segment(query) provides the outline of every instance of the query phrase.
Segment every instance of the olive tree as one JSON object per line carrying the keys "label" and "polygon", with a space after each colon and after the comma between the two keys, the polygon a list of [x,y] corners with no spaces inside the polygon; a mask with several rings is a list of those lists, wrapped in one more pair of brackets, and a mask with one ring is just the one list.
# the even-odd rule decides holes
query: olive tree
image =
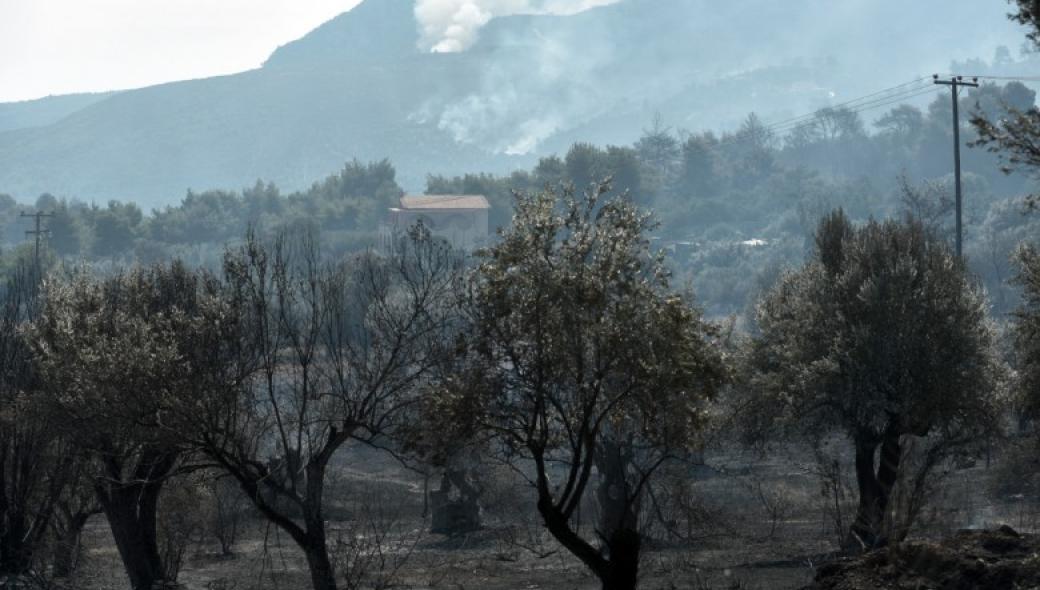
{"label": "olive tree", "polygon": [[76,447],[90,454],[97,469],[91,476],[94,492],[107,519],[132,588],[150,588],[166,579],[156,536],[156,518],[162,484],[181,467],[185,448],[162,427],[165,417],[162,410],[170,399],[186,399],[195,391],[212,356],[208,342],[215,338],[210,335],[222,325],[212,304],[212,281],[176,262],[165,266],[139,267],[102,277],[82,269],[71,276],[54,275],[45,281],[39,313],[28,330],[41,376],[49,393],[50,406]]}
{"label": "olive tree", "polygon": [[1033,245],[1023,245],[1017,255],[1020,269],[1016,280],[1023,289],[1023,301],[1015,314],[1016,320],[1013,328],[1014,354],[1015,364],[1018,371],[1018,390],[1026,405],[1035,415],[1040,408],[1040,254]]}
{"label": "olive tree", "polygon": [[[1024,110],[1006,104],[1004,116],[997,120],[990,120],[980,113],[973,114],[971,121],[979,136],[971,145],[985,147],[988,151],[999,154],[1005,162],[1004,171],[1008,173],[1018,170],[1022,170],[1035,175],[1040,168],[1040,109],[1034,106]],[[1040,0],[1007,0],[1016,8],[1008,17],[1029,29],[1026,35],[1034,47],[1040,48]],[[1040,203],[1040,194],[1027,197],[1026,203],[1031,208],[1036,208]]]}
{"label": "olive tree", "polygon": [[314,590],[335,590],[338,578],[327,537],[325,495],[331,460],[352,442],[384,446],[392,440],[408,407],[414,403],[414,388],[438,361],[442,329],[450,314],[449,297],[455,287],[459,256],[420,227],[404,240],[393,258],[366,252],[342,261],[323,260],[314,235],[282,234],[267,243],[255,235],[226,253],[220,296],[223,322],[235,334],[207,347],[214,357],[228,359],[223,370],[208,371],[209,382],[197,384],[197,394],[170,406],[170,431],[235,480],[262,516],[286,532],[304,552]]}
{"label": "olive tree", "polygon": [[0,575],[23,576],[38,566],[39,553],[46,539],[58,505],[70,484],[69,470],[74,458],[63,453],[61,429],[41,401],[43,392],[40,376],[23,329],[38,313],[40,273],[39,267],[22,258],[0,280]]}
{"label": "olive tree", "polygon": [[[636,588],[642,539],[638,523],[640,507],[653,476],[667,460],[683,456],[696,445],[706,405],[726,378],[722,352],[712,343],[717,330],[703,320],[689,298],[672,290],[662,256],[651,251],[646,234],[653,226],[652,220],[623,197],[603,198],[610,185],[604,182],[577,196],[572,187],[533,194],[516,194],[514,219],[497,243],[484,252],[468,280],[463,306],[466,323],[457,339],[455,365],[433,387],[426,412],[436,436],[486,437],[494,454],[524,476],[536,492],[536,508],[547,531],[600,579],[604,588]],[[592,529],[581,530],[580,507],[592,490],[597,481],[601,516]]]}
{"label": "olive tree", "polygon": [[748,356],[750,424],[764,433],[776,427],[817,444],[833,432],[847,436],[854,448],[859,507],[847,541],[847,549],[870,548],[890,540],[885,524],[894,485],[900,475],[905,437],[935,434],[977,439],[994,424],[996,412],[995,381],[999,375],[983,290],[969,275],[963,262],[916,221],[870,221],[857,228],[839,211],[824,217],[815,234],[815,248],[805,266],[785,274],[757,304],[758,335],[752,340]]}

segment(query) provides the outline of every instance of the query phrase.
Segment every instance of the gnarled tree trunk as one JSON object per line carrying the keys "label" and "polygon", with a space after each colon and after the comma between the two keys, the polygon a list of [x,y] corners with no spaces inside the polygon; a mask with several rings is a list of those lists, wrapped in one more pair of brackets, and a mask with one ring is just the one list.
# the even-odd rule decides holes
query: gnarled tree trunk
{"label": "gnarled tree trunk", "polygon": [[336,590],[337,586],[334,569],[330,560],[325,538],[324,529],[318,534],[310,534],[306,543],[301,545],[305,553],[311,578],[313,590]]}
{"label": "gnarled tree trunk", "polygon": [[638,514],[639,508],[637,498],[633,498],[631,486],[627,477],[630,457],[616,442],[601,442],[596,458],[596,464],[599,480],[596,490],[596,497],[600,510],[600,515],[597,531],[605,539],[611,539],[616,531],[623,530],[638,531]]}
{"label": "gnarled tree trunk", "polygon": [[21,575],[29,572],[31,568],[33,555],[32,548],[25,540],[28,536],[28,529],[27,518],[23,513],[13,512],[4,515],[3,525],[0,529],[0,573],[6,574]]}
{"label": "gnarled tree trunk", "polygon": [[157,509],[161,483],[156,482],[121,485],[97,485],[98,498],[109,523],[118,550],[133,590],[151,590],[156,583],[164,580],[164,571],[157,543],[156,526]]}
{"label": "gnarled tree trunk", "polygon": [[[893,487],[897,480],[901,455],[900,436],[896,430],[889,428],[881,438],[880,442],[869,437],[857,437],[855,465],[859,496],[859,501],[856,518],[851,527],[844,549],[853,553],[871,549],[885,545],[888,541],[884,531],[885,515]],[[879,446],[881,451],[877,468],[875,470],[875,455]]]}
{"label": "gnarled tree trunk", "polygon": [[83,530],[92,513],[88,512],[79,512],[70,517],[59,534],[53,557],[53,575],[58,578],[67,578],[74,573],[78,565],[81,552],[81,539]]}
{"label": "gnarled tree trunk", "polygon": [[603,590],[634,590],[637,586],[641,544],[641,537],[637,530],[625,528],[615,530],[607,540],[607,547],[610,553],[610,558],[604,574],[600,576]]}
{"label": "gnarled tree trunk", "polygon": [[481,493],[479,486],[473,484],[467,469],[448,467],[442,477],[439,488],[430,494],[432,514],[431,532],[436,534],[455,535],[476,531],[482,527],[481,514],[479,500]]}

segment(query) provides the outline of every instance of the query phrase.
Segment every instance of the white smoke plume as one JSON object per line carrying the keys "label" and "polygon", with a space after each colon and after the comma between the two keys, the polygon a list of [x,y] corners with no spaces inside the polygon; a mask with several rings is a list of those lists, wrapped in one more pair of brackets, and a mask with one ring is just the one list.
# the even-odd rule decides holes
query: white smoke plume
{"label": "white smoke plume", "polygon": [[573,14],[593,7],[615,3],[620,0],[416,0],[415,14],[421,33],[420,46],[432,52],[453,52],[464,51],[476,41],[480,28],[496,17],[517,14]]}

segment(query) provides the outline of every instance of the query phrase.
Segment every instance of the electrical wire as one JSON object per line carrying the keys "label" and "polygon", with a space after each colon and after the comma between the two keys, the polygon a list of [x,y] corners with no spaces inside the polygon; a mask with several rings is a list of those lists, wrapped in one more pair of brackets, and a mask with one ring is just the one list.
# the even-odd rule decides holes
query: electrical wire
{"label": "electrical wire", "polygon": [[1013,81],[1036,82],[1040,82],[1040,76],[999,76],[977,75],[963,75],[962,78],[975,78],[979,80],[994,80]]}
{"label": "electrical wire", "polygon": [[[942,89],[929,84],[928,86],[918,87],[901,94],[883,97],[870,102],[859,105],[854,108],[850,108],[844,109],[854,113],[859,113],[883,107],[894,104],[901,103],[913,98],[937,92]],[[770,127],[773,132],[781,132],[790,131],[810,122],[817,114],[819,110],[810,116],[807,120],[790,125]],[[839,107],[826,107],[825,108],[835,109]]]}
{"label": "electrical wire", "polygon": [[[852,107],[855,103],[878,96],[879,95],[889,93],[908,86],[919,84],[930,77],[925,76],[888,88],[881,90],[847,101],[826,107],[827,108],[837,109],[845,107]],[[815,116],[817,111],[773,123],[768,126],[773,127],[783,126],[796,120],[805,119],[810,119]]]}
{"label": "electrical wire", "polygon": [[[938,92],[942,89],[933,84],[930,76],[925,76],[853,99],[823,108],[798,116],[772,123],[763,127],[766,133],[773,134],[786,133],[805,125],[814,120],[823,109],[839,109],[855,113],[859,113],[899,103],[922,96]],[[752,138],[735,134],[723,138],[716,145],[721,146],[748,141]]]}

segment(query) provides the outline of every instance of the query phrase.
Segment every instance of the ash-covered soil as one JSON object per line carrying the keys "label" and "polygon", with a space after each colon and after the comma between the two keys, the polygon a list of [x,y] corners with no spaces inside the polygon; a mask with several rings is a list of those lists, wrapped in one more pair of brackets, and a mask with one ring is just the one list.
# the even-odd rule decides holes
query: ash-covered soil
{"label": "ash-covered soil", "polygon": [[802,590],[873,590],[877,589],[920,590],[967,590],[971,589],[1018,590],[1040,588],[1040,535],[1021,534],[1006,525],[993,530],[965,530],[939,542],[912,541],[873,551],[860,556],[829,563],[819,569],[814,582]]}

